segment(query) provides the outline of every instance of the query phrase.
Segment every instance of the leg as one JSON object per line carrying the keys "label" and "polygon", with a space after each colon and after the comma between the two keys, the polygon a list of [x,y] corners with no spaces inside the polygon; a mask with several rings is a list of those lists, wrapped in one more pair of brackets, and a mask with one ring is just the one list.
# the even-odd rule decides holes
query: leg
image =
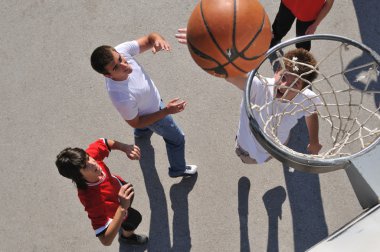
{"label": "leg", "polygon": [[128,214],[126,219],[123,222],[121,226],[122,235],[118,238],[120,242],[124,242],[128,244],[132,244],[141,245],[146,244],[148,241],[148,237],[144,235],[135,235],[134,230],[138,227],[141,222],[142,218],[141,214],[135,209],[131,207],[128,210]]}
{"label": "leg", "polygon": [[139,129],[140,128],[135,128],[134,130],[134,134],[135,138],[150,138],[153,133],[149,128],[145,128]]}
{"label": "leg", "polygon": [[[305,35],[305,33],[307,29],[314,21],[310,21],[304,22],[297,19],[296,24],[296,37]],[[303,48],[306,50],[310,51],[311,47],[311,41],[305,41],[307,42],[298,43],[296,44],[296,48]]]}
{"label": "leg", "polygon": [[163,137],[166,144],[167,153],[170,166],[169,169],[169,176],[177,176],[184,173],[186,169],[185,154],[185,138],[183,133],[173,120],[172,116],[169,115],[162,119],[149,126],[152,131]]}
{"label": "leg", "polygon": [[270,47],[272,47],[281,42],[282,38],[286,35],[291,28],[292,25],[295,19],[295,17],[289,9],[281,2],[278,13],[277,14],[272,26],[273,37],[271,43]]}
{"label": "leg", "polygon": [[131,207],[128,210],[128,215],[126,219],[127,220],[124,220],[121,226],[122,226],[123,230],[123,235],[124,233],[124,231],[129,232],[133,232],[138,227],[142,220],[142,215],[135,209]]}

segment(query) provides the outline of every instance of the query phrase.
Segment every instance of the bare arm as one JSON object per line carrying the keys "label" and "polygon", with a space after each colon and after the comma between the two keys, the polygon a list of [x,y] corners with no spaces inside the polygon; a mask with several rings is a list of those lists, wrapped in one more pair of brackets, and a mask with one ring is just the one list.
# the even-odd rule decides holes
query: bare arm
{"label": "bare arm", "polygon": [[322,21],[327,15],[333,6],[334,0],[326,0],[325,4],[324,5],[318,15],[315,21],[309,26],[305,32],[306,35],[313,34],[314,34],[317,28]]}
{"label": "bare arm", "polygon": [[243,91],[245,90],[246,84],[248,77],[246,76],[238,76],[236,77],[232,77],[226,78],[226,81],[232,84],[238,88]]}
{"label": "bare arm", "polygon": [[[249,77],[245,76],[236,76],[238,77],[234,77],[226,78],[226,81],[229,82],[241,90],[245,91],[244,90],[246,85],[247,78]],[[176,37],[178,42],[182,44],[187,44],[187,28],[180,28],[179,27],[177,35],[176,33],[175,36]]]}
{"label": "bare arm", "polygon": [[113,243],[112,242],[118,233],[119,230],[124,219],[127,215],[128,214],[128,210],[127,210],[130,206],[134,193],[133,187],[132,185],[128,183],[128,184],[122,186],[119,191],[118,196],[119,196],[120,204],[116,211],[116,212],[110,224],[106,230],[106,232],[98,237],[101,242],[104,246],[109,246]]}
{"label": "bare arm", "polygon": [[107,141],[108,145],[111,150],[119,150],[124,152],[128,157],[128,158],[132,160],[137,159],[137,160],[140,159],[141,155],[139,147],[135,145],[131,145],[123,143],[113,140],[107,139]]}
{"label": "bare arm", "polygon": [[309,143],[307,147],[308,152],[315,155],[318,154],[322,147],[322,146],[319,142],[319,128],[318,115],[317,113],[313,113],[312,115],[305,117],[306,124],[308,129],[309,137]]}
{"label": "bare arm", "polygon": [[142,37],[136,40],[140,48],[140,53],[142,53],[152,48],[152,52],[155,53],[159,51],[164,50],[169,51],[171,48],[169,44],[160,34],[154,32]]}
{"label": "bare arm", "polygon": [[166,107],[154,113],[146,115],[140,116],[136,116],[134,119],[130,120],[126,120],[127,123],[134,128],[144,128],[152,124],[170,114],[173,114],[181,112],[185,109],[187,103],[184,101],[179,100],[179,98],[176,98],[172,100],[166,105]]}

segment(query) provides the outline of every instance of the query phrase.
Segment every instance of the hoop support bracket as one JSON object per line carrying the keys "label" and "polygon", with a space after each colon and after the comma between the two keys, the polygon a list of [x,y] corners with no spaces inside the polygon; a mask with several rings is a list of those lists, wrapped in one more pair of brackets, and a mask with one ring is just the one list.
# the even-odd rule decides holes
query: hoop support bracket
{"label": "hoop support bracket", "polygon": [[366,153],[366,155],[363,155],[353,158],[348,166],[345,170],[359,202],[363,209],[370,208],[380,203],[380,170],[379,160],[380,154],[380,144],[377,144],[374,148]]}

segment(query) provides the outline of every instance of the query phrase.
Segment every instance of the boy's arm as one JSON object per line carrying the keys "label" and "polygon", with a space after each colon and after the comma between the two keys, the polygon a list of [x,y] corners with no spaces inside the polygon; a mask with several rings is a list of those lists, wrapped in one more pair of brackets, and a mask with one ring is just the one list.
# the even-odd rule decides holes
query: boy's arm
{"label": "boy's arm", "polygon": [[238,88],[243,91],[245,90],[246,84],[248,77],[249,76],[239,76],[235,77],[232,77],[226,78],[226,81],[229,82],[234,85]]}
{"label": "boy's arm", "polygon": [[309,26],[305,32],[305,36],[306,35],[314,34],[317,28],[321,22],[327,15],[333,6],[334,0],[326,0],[325,4],[324,5],[320,11],[315,21]]}
{"label": "boy's arm", "polygon": [[116,212],[112,220],[105,233],[101,235],[98,237],[101,242],[104,246],[110,246],[116,235],[117,235],[122,223],[125,218],[128,218],[128,210],[127,210],[130,206],[134,193],[133,187],[131,184],[127,183],[120,188],[118,196],[119,196],[120,204],[116,211]]}
{"label": "boy's arm", "polygon": [[164,50],[168,51],[171,49],[170,44],[159,34],[154,32],[142,37],[138,39],[136,39],[140,49],[140,53],[142,53],[152,48],[152,52],[155,53],[159,51]]}
{"label": "boy's arm", "polygon": [[125,152],[128,157],[128,158],[132,160],[136,160],[140,159],[141,155],[139,147],[135,145],[131,145],[123,143],[113,140],[107,139],[107,143],[108,147],[112,150],[119,150]]}
{"label": "boy's arm", "polygon": [[[241,90],[245,90],[246,83],[248,78],[248,76],[238,76],[236,77],[232,77],[226,78],[226,81],[229,82],[234,85]],[[176,37],[178,42],[182,44],[187,44],[187,28],[180,28],[179,27],[177,35],[176,33],[175,36]]]}
{"label": "boy's arm", "polygon": [[180,98],[176,98],[172,100],[166,105],[166,107],[154,113],[141,116],[137,115],[134,119],[130,120],[126,120],[126,121],[131,127],[136,128],[144,128],[162,119],[168,115],[173,114],[175,114],[181,112],[185,109],[187,103],[185,101],[178,99]]}
{"label": "boy's arm", "polygon": [[312,154],[317,155],[321,149],[323,147],[322,146],[319,142],[319,129],[318,114],[316,113],[311,114],[313,115],[307,116],[305,118],[306,124],[308,129],[309,137],[309,143],[307,147],[308,152]]}

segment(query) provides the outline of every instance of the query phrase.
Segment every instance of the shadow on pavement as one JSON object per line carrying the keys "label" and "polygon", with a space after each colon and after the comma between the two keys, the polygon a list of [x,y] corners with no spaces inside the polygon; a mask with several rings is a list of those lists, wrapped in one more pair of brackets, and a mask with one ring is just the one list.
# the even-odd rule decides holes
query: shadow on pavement
{"label": "shadow on pavement", "polygon": [[198,174],[196,174],[191,177],[183,178],[179,183],[172,185],[170,191],[171,207],[173,211],[173,245],[171,251],[186,252],[191,251],[191,238],[189,224],[189,217],[188,196],[195,184],[197,180]]}
{"label": "shadow on pavement", "polygon": [[170,192],[170,196],[173,212],[173,247],[171,247],[167,203],[164,189],[160,181],[155,165],[155,153],[150,141],[150,136],[141,138],[135,138],[135,144],[139,146],[141,151],[141,156],[140,163],[149,200],[151,211],[151,217],[149,237],[149,242],[147,246],[131,246],[126,244],[120,243],[119,252],[132,251],[179,251],[183,252],[190,251],[191,247],[191,239],[189,225],[188,195],[193,188],[197,180],[197,174],[188,178],[184,178],[177,184],[172,185]]}
{"label": "shadow on pavement", "polygon": [[266,208],[268,216],[268,236],[267,251],[279,251],[278,232],[278,219],[282,219],[282,205],[286,198],[286,191],[282,186],[278,186],[269,190],[263,195],[262,199]]}
{"label": "shadow on pavement", "polygon": [[[284,174],[292,216],[293,222],[294,251],[299,252],[306,250],[328,236],[328,231],[323,209],[319,179],[319,175],[299,171],[289,172],[289,167],[284,165]],[[292,130],[290,134],[290,139],[288,146],[294,150],[301,153],[306,153],[306,150],[308,142],[308,133],[304,117],[302,118]]]}
{"label": "shadow on pavement", "polygon": [[248,231],[248,215],[249,213],[248,208],[248,204],[250,185],[250,180],[246,177],[242,177],[239,179],[238,186],[238,208],[240,227],[240,251],[243,252],[248,252],[250,251],[250,247]]}
{"label": "shadow on pavement", "polygon": [[380,12],[380,1],[376,0],[368,0],[364,1],[358,0],[352,0],[355,10],[361,37],[364,44],[370,47],[379,53],[380,53],[380,46],[379,42],[380,38],[380,31],[379,20],[376,18]]}
{"label": "shadow on pavement", "polygon": [[[376,0],[366,0],[368,1],[353,0],[355,10],[362,42],[369,47],[379,54],[380,52],[380,28],[379,23],[376,17],[380,11],[380,1]],[[379,93],[374,94],[374,102],[378,108],[380,105],[380,76],[377,76],[377,80],[373,79],[368,88]],[[361,64],[366,61],[366,57],[364,55],[361,57],[355,58],[350,64],[347,68],[351,68]]]}
{"label": "shadow on pavement", "polygon": [[[149,239],[148,250],[157,251],[170,251],[170,234],[169,227],[167,203],[164,189],[160,181],[155,165],[155,154],[153,146],[151,144],[150,137],[143,137],[141,138],[135,138],[135,144],[139,146],[141,151],[141,155],[140,164],[143,175],[146,188],[149,199],[149,202],[151,211]],[[120,244],[120,251],[143,251],[147,248],[140,248],[137,246],[125,246],[124,244]]]}

